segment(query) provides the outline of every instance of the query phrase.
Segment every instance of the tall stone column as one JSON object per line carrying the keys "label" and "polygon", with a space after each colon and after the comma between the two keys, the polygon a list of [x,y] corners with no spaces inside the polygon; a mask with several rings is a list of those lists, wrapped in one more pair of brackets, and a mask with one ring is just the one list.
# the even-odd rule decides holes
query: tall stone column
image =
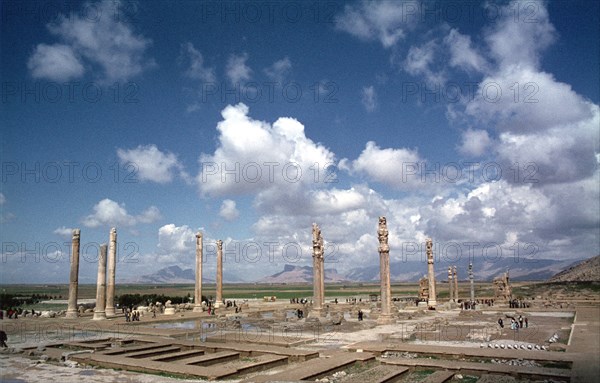
{"label": "tall stone column", "polygon": [[101,320],[106,319],[105,307],[106,301],[106,277],[107,255],[107,245],[103,243],[100,247],[100,251],[98,263],[97,287],[96,302],[96,306],[94,310],[93,320]]}
{"label": "tall stone column", "polygon": [[66,315],[66,318],[77,318],[78,316],[77,298],[78,292],[78,279],[79,267],[80,245],[80,229],[74,229],[72,233],[72,244],[70,264],[69,296],[68,301],[68,307]]}
{"label": "tall stone column", "polygon": [[437,304],[436,300],[435,279],[434,263],[433,252],[433,246],[432,241],[429,237],[426,242],[426,246],[428,267],[429,296],[428,303],[428,307],[434,310]]}
{"label": "tall stone column", "polygon": [[378,324],[388,324],[393,323],[393,318],[391,312],[391,288],[390,284],[389,249],[388,241],[389,231],[388,233],[386,218],[382,216],[383,217],[379,217],[378,232],[379,245],[378,249],[380,257],[380,284],[381,306],[381,312],[378,320]]}
{"label": "tall stone column", "polygon": [[110,231],[109,241],[108,256],[108,277],[106,295],[106,316],[109,317],[115,316],[115,304],[114,300],[115,294],[115,284],[116,262],[116,257],[117,235],[116,228],[112,227]]}
{"label": "tall stone column", "polygon": [[449,266],[448,269],[448,276],[449,294],[449,302],[451,302],[454,300],[453,287],[453,282],[452,267]]}
{"label": "tall stone column", "polygon": [[310,318],[317,318],[322,315],[323,303],[322,280],[322,275],[321,271],[322,263],[321,233],[317,224],[313,223],[312,227],[313,261],[313,304],[310,312],[308,316]]}
{"label": "tall stone column", "polygon": [[319,239],[318,237],[320,253],[319,259],[320,265],[319,269],[320,275],[320,289],[319,289],[321,296],[321,303],[324,308],[326,303],[325,298],[325,277],[324,254],[324,242],[322,233],[319,229]]}
{"label": "tall stone column", "polygon": [[469,263],[468,274],[469,274],[470,286],[470,298],[471,302],[475,302],[474,284],[473,267],[472,263]]}
{"label": "tall stone column", "polygon": [[457,270],[456,266],[453,266],[453,270],[454,288],[454,298],[455,302],[458,302],[458,283]]}
{"label": "tall stone column", "polygon": [[194,305],[193,312],[203,312],[202,303],[202,268],[203,246],[202,242],[203,238],[201,231],[196,234],[196,265],[195,284]]}
{"label": "tall stone column", "polygon": [[223,267],[222,263],[223,253],[223,241],[218,239],[217,244],[217,264],[216,287],[216,296],[215,307],[218,308],[222,306],[222,283]]}

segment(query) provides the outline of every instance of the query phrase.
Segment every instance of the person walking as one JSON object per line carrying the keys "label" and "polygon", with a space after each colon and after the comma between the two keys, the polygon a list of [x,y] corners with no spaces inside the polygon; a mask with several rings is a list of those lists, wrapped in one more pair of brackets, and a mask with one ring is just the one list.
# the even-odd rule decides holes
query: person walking
{"label": "person walking", "polygon": [[0,346],[4,348],[8,347],[6,343],[7,340],[7,336],[5,332],[6,331],[0,330]]}

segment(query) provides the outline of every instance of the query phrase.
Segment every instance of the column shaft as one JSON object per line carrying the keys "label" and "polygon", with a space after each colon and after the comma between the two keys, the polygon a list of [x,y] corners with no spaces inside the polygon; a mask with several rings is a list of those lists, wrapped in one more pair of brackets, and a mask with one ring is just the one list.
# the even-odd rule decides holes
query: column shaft
{"label": "column shaft", "polygon": [[434,268],[433,245],[431,239],[427,239],[426,246],[427,250],[428,270],[429,292],[429,297],[428,304],[429,308],[435,308],[437,304],[436,299],[435,274]]}
{"label": "column shaft", "polygon": [[203,246],[202,239],[203,241],[202,233],[198,232],[196,235],[196,267],[195,284],[194,305],[193,312],[202,312],[202,268]]}
{"label": "column shaft", "polygon": [[78,279],[79,267],[80,245],[80,229],[74,229],[72,235],[72,244],[70,264],[69,296],[68,301],[68,307],[66,315],[67,318],[77,318],[78,316],[77,298],[78,292]]}
{"label": "column shaft", "polygon": [[223,298],[222,297],[222,283],[223,267],[222,263],[223,253],[223,247],[222,249],[223,244],[222,240],[217,240],[217,264],[216,287],[216,296],[215,307],[221,307]]}
{"label": "column shaft", "polygon": [[450,267],[448,267],[448,276],[449,294],[449,302],[451,302],[454,300],[453,287],[453,283],[452,268]]}
{"label": "column shaft", "polygon": [[105,307],[106,301],[106,277],[107,255],[107,245],[103,243],[100,247],[100,251],[98,263],[97,287],[96,302],[96,306],[94,311],[93,320],[101,320],[106,319]]}
{"label": "column shaft", "polygon": [[115,295],[115,285],[116,263],[116,253],[117,237],[116,228],[111,228],[109,240],[108,259],[108,277],[106,295],[106,307],[105,311],[107,316],[115,316],[115,303],[114,299]]}
{"label": "column shaft", "polygon": [[455,302],[458,302],[458,284],[457,269],[455,265],[453,268],[454,290],[454,296]]}
{"label": "column shaft", "polygon": [[470,289],[470,298],[471,302],[475,302],[474,284],[473,267],[471,262],[469,265],[469,271]]}

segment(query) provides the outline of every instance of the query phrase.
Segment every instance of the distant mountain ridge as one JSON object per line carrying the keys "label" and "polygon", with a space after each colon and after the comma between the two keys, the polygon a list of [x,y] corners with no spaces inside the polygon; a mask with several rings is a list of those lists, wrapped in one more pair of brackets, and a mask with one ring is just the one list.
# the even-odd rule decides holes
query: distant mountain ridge
{"label": "distant mountain ridge", "polygon": [[[263,278],[258,281],[260,283],[311,283],[313,279],[313,268],[309,266],[298,266],[287,264],[285,264],[282,271]],[[338,273],[336,269],[327,269],[327,266],[325,269],[325,282],[330,283],[341,282],[346,280],[345,276]]]}
{"label": "distant mountain ridge", "polygon": [[547,282],[600,282],[600,255],[583,261],[575,263],[550,278]]}
{"label": "distant mountain ridge", "polygon": [[[536,280],[544,281],[554,277],[560,282],[566,278],[585,278],[583,280],[599,280],[600,256],[585,261],[559,260],[540,259],[526,260],[509,257],[496,260],[476,260],[473,265],[474,277],[476,281],[490,281],[508,270],[512,281]],[[224,283],[234,283],[252,282],[259,283],[312,283],[313,272],[311,266],[302,266],[290,264],[285,264],[282,270],[271,275],[251,280],[246,280],[235,274],[235,270],[224,270]],[[350,282],[379,282],[379,262],[376,258],[373,263],[367,266],[353,268],[344,273],[338,272],[336,268],[325,266],[325,283]],[[195,272],[193,268],[183,269],[175,265],[158,270],[154,273],[141,276],[132,280],[131,283],[146,283],[150,284],[175,283],[189,284],[195,282]],[[390,262],[390,275],[392,282],[416,282],[427,273],[427,261],[416,261],[398,262]],[[467,274],[469,259],[462,259],[455,262],[441,261],[435,262],[436,277],[438,281],[447,281],[447,270],[449,265],[457,265],[458,279],[462,281],[469,279]],[[203,275],[203,283],[215,283],[215,278]],[[575,269],[567,277],[560,273],[565,273],[571,269]],[[581,262],[581,267],[575,268]],[[571,276],[576,274],[580,277]]]}
{"label": "distant mountain ridge", "polygon": [[[195,283],[195,270],[191,268],[183,269],[177,265],[173,265],[159,270],[154,273],[141,276],[130,282],[136,283],[159,284],[184,284]],[[225,271],[224,272],[223,278],[225,283],[235,283],[246,282],[240,278]],[[207,277],[203,274],[203,283],[215,283],[215,279]]]}
{"label": "distant mountain ridge", "polygon": [[[524,260],[507,257],[496,260],[482,261],[477,259],[473,264],[474,279],[478,281],[488,281],[508,270],[511,280],[517,281],[522,280],[546,280],[572,263],[572,261],[561,261],[542,259]],[[401,282],[417,282],[423,275],[427,274],[427,261],[408,261],[406,262],[390,262],[390,277],[392,281]],[[447,275],[448,266],[457,266],[457,272],[459,280],[467,280],[469,259],[462,259],[455,262],[438,262],[434,263],[437,281],[447,280]],[[379,267],[378,263],[366,267],[354,268],[345,274],[348,280],[365,282],[370,281],[379,281]]]}

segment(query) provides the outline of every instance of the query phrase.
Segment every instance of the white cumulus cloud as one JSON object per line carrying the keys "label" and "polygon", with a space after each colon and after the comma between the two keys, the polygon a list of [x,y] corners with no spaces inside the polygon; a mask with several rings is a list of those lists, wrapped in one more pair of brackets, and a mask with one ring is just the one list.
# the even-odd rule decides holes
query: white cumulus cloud
{"label": "white cumulus cloud", "polygon": [[461,144],[458,149],[461,154],[468,156],[477,157],[483,155],[488,149],[491,143],[491,140],[487,131],[483,130],[478,130],[468,129],[462,133],[462,140]]}
{"label": "white cumulus cloud", "polygon": [[388,148],[382,149],[374,142],[370,141],[356,160],[350,161],[345,159],[340,162],[340,168],[353,172],[366,175],[370,179],[374,181],[401,189],[410,189],[416,186],[415,182],[420,182],[420,178],[412,175],[414,169],[418,168],[423,160],[420,157],[417,151],[403,148]]}
{"label": "white cumulus cloud", "polygon": [[216,81],[216,77],[214,68],[205,66],[204,58],[200,51],[197,50],[191,42],[189,42],[181,45],[181,52],[179,60],[187,65],[187,68],[184,74],[190,78],[200,80],[207,83],[214,82]]}
{"label": "white cumulus cloud", "polygon": [[177,172],[182,175],[185,180],[186,176],[182,165],[178,160],[176,155],[170,152],[165,153],[161,151],[154,145],[141,145],[136,148],[127,150],[119,148],[117,152],[121,164],[125,165],[131,163],[135,169],[135,178],[141,181],[150,181],[164,184],[172,181]]}
{"label": "white cumulus cloud", "polygon": [[279,85],[283,84],[286,78],[289,74],[292,68],[292,63],[288,57],[284,57],[284,58],[273,63],[271,66],[264,69],[264,72],[270,80],[277,82]]}
{"label": "white cumulus cloud", "polygon": [[123,17],[115,17],[118,7],[124,10],[119,1],[104,0],[93,4],[97,17],[87,18],[75,12],[67,16],[61,15],[56,23],[51,23],[47,25],[48,30],[60,40],[60,44],[49,45],[39,44],[30,58],[28,64],[29,69],[34,77],[55,80],[63,80],[80,77],[88,67],[93,71],[97,72],[95,77],[102,81],[109,83],[116,81],[126,81],[142,73],[145,69],[155,66],[154,60],[145,58],[146,52],[152,41],[136,33]]}
{"label": "white cumulus cloud", "polygon": [[158,235],[158,246],[160,250],[166,253],[178,253],[176,254],[188,253],[193,254],[195,250],[195,234],[193,230],[186,225],[180,226],[179,227],[174,224],[168,224],[159,228]]}
{"label": "white cumulus cloud", "polygon": [[32,77],[37,78],[43,78],[55,81],[66,81],[81,77],[84,72],[84,67],[75,53],[72,47],[62,44],[55,44],[51,45],[43,44],[38,44],[28,61],[27,66],[31,73]]}
{"label": "white cumulus cloud", "polygon": [[68,228],[64,226],[61,226],[53,231],[53,233],[58,235],[62,237],[68,238],[72,236],[73,229],[72,228]]}
{"label": "white cumulus cloud", "polygon": [[363,40],[378,40],[386,49],[394,46],[397,42],[405,37],[405,30],[415,21],[415,17],[418,13],[416,8],[419,4],[415,3],[389,0],[379,1],[368,1],[364,0],[356,4],[349,4],[344,6],[344,11],[336,16],[335,21],[337,29],[344,31]]}
{"label": "white cumulus cloud", "polygon": [[233,54],[228,59],[226,67],[226,74],[228,78],[232,84],[237,84],[243,81],[250,80],[252,72],[251,68],[245,64],[248,58],[248,53],[244,53],[239,55]]}
{"label": "white cumulus cloud", "polygon": [[228,221],[236,220],[239,216],[239,212],[237,208],[236,207],[236,202],[232,200],[228,199],[224,200],[220,208],[219,215]]}
{"label": "white cumulus cloud", "polygon": [[368,112],[371,112],[375,110],[377,106],[377,95],[375,90],[373,86],[369,86],[367,87],[363,87],[361,93],[361,100],[363,105]]}
{"label": "white cumulus cloud", "polygon": [[323,179],[315,178],[311,168],[323,168],[334,163],[334,154],[322,145],[314,142],[305,135],[304,127],[297,119],[283,117],[276,120],[272,125],[266,122],[255,120],[248,116],[249,108],[243,104],[225,107],[221,114],[224,119],[217,124],[218,138],[217,147],[213,154],[202,154],[200,158],[201,169],[196,179],[201,193],[205,195],[217,196],[256,193],[268,193],[274,190],[278,194],[292,193],[301,186],[309,186],[323,183]]}
{"label": "white cumulus cloud", "polygon": [[133,226],[139,223],[150,223],[160,219],[160,212],[155,206],[151,206],[147,209],[138,215],[130,215],[125,208],[124,204],[120,204],[110,199],[106,198],[98,202],[93,208],[94,212],[83,219],[84,226],[93,228],[101,226],[108,226],[112,227],[121,226]]}

